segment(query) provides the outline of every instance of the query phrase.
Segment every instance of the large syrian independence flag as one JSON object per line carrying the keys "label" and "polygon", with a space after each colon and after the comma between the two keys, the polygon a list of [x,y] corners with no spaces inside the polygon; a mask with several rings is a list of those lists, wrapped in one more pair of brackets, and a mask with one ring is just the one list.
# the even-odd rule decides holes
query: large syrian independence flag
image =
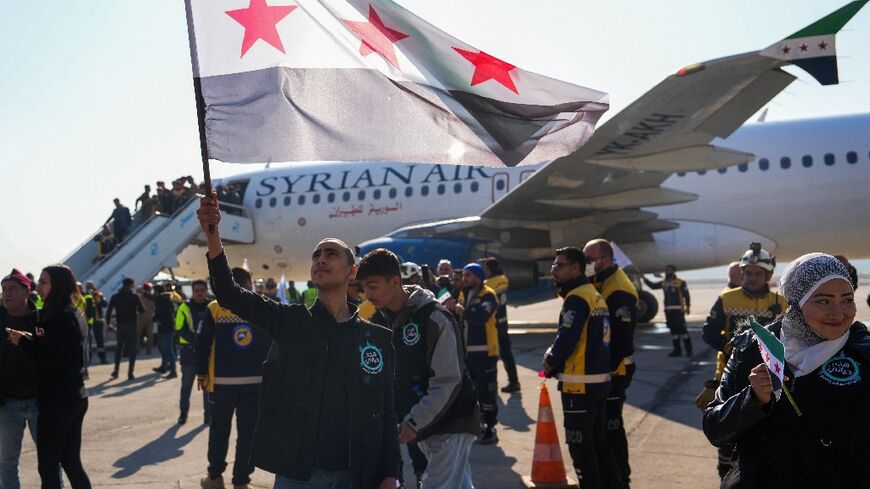
{"label": "large syrian independence flag", "polygon": [[231,162],[303,161],[308,160],[441,162],[494,166],[512,166],[549,160],[573,152],[588,140],[598,119],[608,107],[607,94],[529,72],[453,38],[389,0],[186,0],[192,59],[208,158]]}

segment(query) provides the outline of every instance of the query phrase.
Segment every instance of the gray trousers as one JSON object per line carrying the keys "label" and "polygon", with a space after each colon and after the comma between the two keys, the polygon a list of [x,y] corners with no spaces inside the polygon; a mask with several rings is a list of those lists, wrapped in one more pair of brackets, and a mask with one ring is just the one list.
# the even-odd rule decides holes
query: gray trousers
{"label": "gray trousers", "polygon": [[422,479],[422,489],[438,489],[442,488],[461,489],[473,489],[471,470],[469,462],[469,455],[476,436],[466,433],[452,434],[435,435],[418,442],[418,446],[428,460],[428,465]]}

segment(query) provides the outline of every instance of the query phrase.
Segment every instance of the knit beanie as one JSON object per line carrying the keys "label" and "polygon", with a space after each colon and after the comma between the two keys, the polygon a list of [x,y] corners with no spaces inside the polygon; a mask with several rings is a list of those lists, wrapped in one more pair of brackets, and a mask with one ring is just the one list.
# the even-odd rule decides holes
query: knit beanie
{"label": "knit beanie", "polygon": [[0,281],[0,283],[8,281],[13,281],[19,284],[23,287],[28,291],[32,290],[31,289],[32,283],[30,279],[25,275],[17,269],[13,268],[10,274],[4,277]]}
{"label": "knit beanie", "polygon": [[475,263],[468,263],[463,269],[463,271],[469,271],[479,278],[482,282],[485,278],[483,267],[479,264]]}

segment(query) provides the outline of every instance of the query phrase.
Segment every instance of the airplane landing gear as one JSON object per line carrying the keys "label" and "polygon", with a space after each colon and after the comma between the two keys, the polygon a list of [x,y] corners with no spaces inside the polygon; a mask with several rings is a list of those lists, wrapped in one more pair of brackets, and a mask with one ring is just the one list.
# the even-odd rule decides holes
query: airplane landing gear
{"label": "airplane landing gear", "polygon": [[653,294],[645,290],[639,290],[638,311],[638,323],[640,324],[649,323],[657,313],[659,308],[657,300]]}

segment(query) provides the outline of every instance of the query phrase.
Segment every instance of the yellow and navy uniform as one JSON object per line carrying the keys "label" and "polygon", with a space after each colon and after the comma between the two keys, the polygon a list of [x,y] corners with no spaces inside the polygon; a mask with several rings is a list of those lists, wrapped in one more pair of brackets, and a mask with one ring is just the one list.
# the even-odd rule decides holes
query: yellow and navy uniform
{"label": "yellow and navy uniform", "polygon": [[485,352],[491,357],[499,357],[499,349],[496,312],[498,305],[498,299],[494,290],[483,284],[476,294],[470,295],[468,290],[463,290],[458,301],[464,306],[464,313],[463,317],[465,328],[467,351],[471,353],[476,352]]}
{"label": "yellow and navy uniform", "polygon": [[371,320],[377,310],[371,302],[367,300],[365,300],[359,304],[358,309],[358,316],[362,319],[367,320]]}
{"label": "yellow and navy uniform", "polygon": [[180,349],[180,363],[183,365],[192,365],[197,363],[193,352],[196,342],[196,335],[206,321],[206,317],[210,314],[208,307],[209,302],[198,303],[192,299],[179,305],[176,313],[175,324],[175,328],[176,334],[179,339]]}
{"label": "yellow and navy uniform", "polygon": [[730,348],[726,348],[737,327],[738,323],[744,320],[750,315],[754,315],[761,325],[769,324],[787,308],[787,301],[783,295],[772,292],[766,287],[763,293],[754,296],[742,288],[731,289],[721,294],[712,308],[703,327],[703,340],[718,351],[716,373],[715,378],[718,382],[721,377],[730,354]]}
{"label": "yellow and navy uniform", "polygon": [[611,371],[614,376],[627,376],[627,366],[633,363],[632,357],[634,350],[634,336],[637,320],[637,308],[638,294],[636,289],[624,271],[617,266],[614,265],[592,276],[591,282],[606,302],[609,312],[610,324],[612,331],[612,339],[610,344],[611,360]]}
{"label": "yellow and navy uniform", "polygon": [[611,365],[610,344],[611,338],[610,315],[605,300],[585,277],[581,277],[562,287],[560,294],[564,299],[559,318],[559,326],[556,338],[546,354],[547,361],[558,374],[560,392],[574,394],[585,394],[594,389],[609,390],[611,377]]}
{"label": "yellow and navy uniform", "polygon": [[690,298],[686,282],[674,275],[658,282],[652,282],[644,277],[644,282],[652,289],[662,289],[664,297],[664,307],[665,311],[675,311],[686,314],[690,307]]}
{"label": "yellow and navy uniform", "polygon": [[509,286],[509,279],[503,274],[498,275],[494,275],[484,280],[484,285],[492,289],[495,293],[498,300],[498,307],[496,312],[497,326],[500,328],[507,328],[507,293]]}
{"label": "yellow and navy uniform", "polygon": [[272,341],[268,334],[260,330],[255,330],[252,325],[221,306],[215,300],[208,304],[208,313],[197,336],[195,351],[197,363],[196,372],[198,377],[206,379],[206,387],[209,392],[222,391],[258,391],[262,381],[263,365]]}

